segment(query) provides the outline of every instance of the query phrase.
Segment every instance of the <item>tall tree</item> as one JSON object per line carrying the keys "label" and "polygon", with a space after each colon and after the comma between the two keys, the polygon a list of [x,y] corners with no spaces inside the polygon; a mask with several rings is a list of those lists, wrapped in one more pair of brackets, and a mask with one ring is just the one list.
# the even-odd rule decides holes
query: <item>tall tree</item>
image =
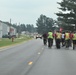
{"label": "tall tree", "polygon": [[35,31],[34,26],[35,25],[30,24],[26,24],[26,31],[31,32],[29,33],[33,33]]}
{"label": "tall tree", "polygon": [[21,31],[26,31],[26,27],[25,24],[22,24],[20,25]]}
{"label": "tall tree", "polygon": [[71,26],[75,25],[75,30],[76,28],[76,0],[62,0],[60,4],[58,1],[58,4],[62,7],[58,9],[62,10],[58,13],[55,14],[58,16],[59,16],[58,19],[60,21],[64,23],[65,23],[65,28],[66,26],[69,27],[67,26],[73,27]]}
{"label": "tall tree", "polygon": [[48,17],[46,17],[46,16],[41,14],[37,21],[36,25],[37,27],[37,32],[41,34],[42,34],[49,31],[50,30],[52,30],[53,23],[53,19]]}

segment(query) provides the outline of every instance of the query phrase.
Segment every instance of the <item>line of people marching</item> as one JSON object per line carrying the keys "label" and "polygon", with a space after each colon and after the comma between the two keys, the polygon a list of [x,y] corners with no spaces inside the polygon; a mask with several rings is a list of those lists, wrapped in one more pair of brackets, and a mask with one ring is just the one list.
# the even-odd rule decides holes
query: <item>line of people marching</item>
{"label": "line of people marching", "polygon": [[55,39],[56,48],[59,49],[61,48],[61,43],[62,45],[62,47],[69,48],[71,45],[71,48],[73,44],[73,51],[75,49],[76,43],[76,31],[72,32],[67,30],[68,31],[63,32],[65,31],[62,32],[58,31],[57,30],[54,34],[51,30],[47,33],[43,34],[43,41],[44,45],[46,45],[48,41],[48,46],[50,49],[53,45],[53,40]]}

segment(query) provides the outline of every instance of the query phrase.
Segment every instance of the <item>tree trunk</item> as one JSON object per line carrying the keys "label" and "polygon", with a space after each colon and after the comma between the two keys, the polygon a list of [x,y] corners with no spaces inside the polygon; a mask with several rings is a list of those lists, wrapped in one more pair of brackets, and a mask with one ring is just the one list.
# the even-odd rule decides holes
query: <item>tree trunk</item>
{"label": "tree trunk", "polygon": [[74,29],[76,32],[76,23]]}

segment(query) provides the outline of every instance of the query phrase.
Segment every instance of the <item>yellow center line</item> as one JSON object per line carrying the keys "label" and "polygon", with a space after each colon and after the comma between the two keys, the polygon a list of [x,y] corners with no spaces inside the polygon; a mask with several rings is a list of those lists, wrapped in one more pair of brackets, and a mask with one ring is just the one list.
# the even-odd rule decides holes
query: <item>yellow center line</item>
{"label": "yellow center line", "polygon": [[40,52],[37,53],[40,54]]}
{"label": "yellow center line", "polygon": [[32,61],[28,63],[28,65],[32,65],[34,63]]}

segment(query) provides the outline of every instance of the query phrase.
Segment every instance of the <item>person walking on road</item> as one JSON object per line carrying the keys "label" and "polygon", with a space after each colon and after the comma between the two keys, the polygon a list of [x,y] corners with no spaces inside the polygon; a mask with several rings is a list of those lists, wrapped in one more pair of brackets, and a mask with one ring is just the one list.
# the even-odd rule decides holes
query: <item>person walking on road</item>
{"label": "person walking on road", "polygon": [[69,46],[72,47],[72,32],[71,31],[69,32],[70,36],[70,41]]}
{"label": "person walking on road", "polygon": [[76,31],[74,31],[73,38],[72,37],[73,43],[73,51],[75,49],[76,45]]}
{"label": "person walking on road", "polygon": [[69,48],[70,44],[70,35],[69,31],[66,31],[65,34],[65,44],[66,48]]}
{"label": "person walking on road", "polygon": [[57,31],[56,36],[56,48],[59,49],[60,49],[61,38],[61,34],[60,31]]}
{"label": "person walking on road", "polygon": [[45,33],[42,35],[43,39],[43,44],[46,45],[47,45],[47,33]]}
{"label": "person walking on road", "polygon": [[66,46],[65,45],[65,32],[63,31],[61,35],[61,37],[62,47]]}
{"label": "person walking on road", "polygon": [[53,44],[53,32],[50,30],[48,33],[48,47],[51,48]]}

